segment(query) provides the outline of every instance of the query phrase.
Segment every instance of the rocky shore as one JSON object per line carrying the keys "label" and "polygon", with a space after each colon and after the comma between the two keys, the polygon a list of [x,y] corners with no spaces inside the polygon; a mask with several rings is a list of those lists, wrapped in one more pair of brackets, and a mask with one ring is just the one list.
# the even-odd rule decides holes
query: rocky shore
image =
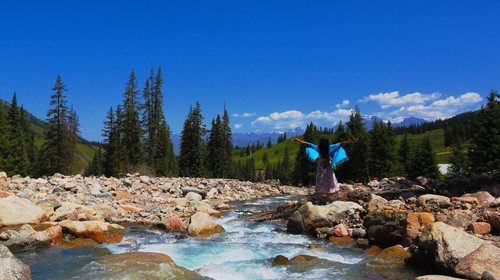
{"label": "rocky shore", "polygon": [[[58,246],[76,247],[106,243],[112,244],[122,242],[123,236],[120,232],[123,228],[122,224],[143,224],[167,231],[183,231],[192,236],[207,235],[225,231],[212,217],[219,218],[222,210],[228,210],[230,202],[249,200],[284,194],[306,195],[310,190],[302,188],[269,184],[245,182],[227,179],[177,178],[153,178],[136,174],[129,174],[124,178],[66,176],[59,174],[46,178],[23,178],[19,176],[7,177],[4,172],[0,172],[0,268],[0,279],[30,279],[30,269],[12,255],[11,251],[33,249],[54,244]],[[136,254],[143,256],[150,258],[148,254]]]}
{"label": "rocky shore", "polygon": [[[288,217],[287,232],[312,235],[340,244],[348,244],[365,248],[369,257],[362,262],[377,271],[383,271],[395,266],[435,267],[436,275],[421,276],[417,279],[495,279],[500,279],[500,177],[482,176],[469,179],[455,179],[438,183],[421,178],[416,183],[400,178],[386,178],[366,184],[342,184],[334,202],[321,204],[309,200],[312,189],[224,179],[180,178],[154,178],[130,173],[124,178],[65,176],[59,174],[46,178],[8,177],[0,171],[0,279],[30,279],[30,268],[15,258],[11,251],[34,249],[52,244],[57,246],[76,247],[106,243],[135,242],[123,239],[123,225],[141,224],[167,231],[181,231],[191,236],[200,236],[224,232],[224,228],[217,223],[222,211],[229,209],[232,202],[285,194],[303,196],[303,200],[287,202],[293,210]],[[137,252],[105,257],[105,262],[111,271],[124,260],[131,262],[130,267],[139,258],[159,269],[167,264],[175,275],[196,274],[174,264],[167,255]],[[278,255],[272,265],[288,265],[292,263],[314,261],[310,256],[297,256],[290,260]]]}
{"label": "rocky shore", "polygon": [[[391,265],[412,265],[418,267],[435,267],[436,273],[445,275],[434,275],[422,276],[417,279],[475,279],[500,279],[500,198],[498,197],[500,189],[500,176],[494,177],[484,175],[469,179],[457,179],[436,183],[422,178],[417,182],[411,182],[402,178],[385,178],[380,181],[373,181],[367,184],[343,185],[334,202],[324,205],[317,205],[309,201],[302,204],[288,219],[287,231],[294,233],[308,234],[327,239],[331,242],[355,244],[367,248],[366,253],[375,255],[366,261],[371,262],[375,270],[379,267],[385,269]],[[458,196],[448,195],[462,193]],[[297,201],[289,204],[301,203]]]}

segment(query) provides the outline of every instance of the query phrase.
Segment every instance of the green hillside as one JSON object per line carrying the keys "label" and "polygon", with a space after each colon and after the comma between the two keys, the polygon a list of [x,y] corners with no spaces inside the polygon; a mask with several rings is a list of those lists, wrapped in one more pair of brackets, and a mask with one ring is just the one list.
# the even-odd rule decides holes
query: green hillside
{"label": "green hillside", "polygon": [[[297,143],[292,143],[289,139],[281,143],[274,145],[270,148],[264,148],[255,152],[249,156],[240,157],[241,151],[246,149],[237,149],[233,150],[233,161],[237,162],[238,160],[243,163],[252,157],[254,158],[255,166],[256,169],[265,169],[266,167],[263,161],[263,157],[264,153],[267,153],[268,161],[271,165],[275,165],[279,160],[282,161],[284,153],[285,147],[288,147],[289,156],[292,170],[295,163],[295,159],[301,145]],[[428,131],[424,133],[414,135],[409,133],[409,139],[415,143],[421,142],[425,136],[429,136],[433,150],[436,155],[436,158],[439,164],[444,163],[448,163],[448,160],[452,147],[444,147],[444,129],[437,129],[436,130]],[[396,138],[396,150],[399,150],[400,143],[404,136],[399,134]],[[333,135],[321,135],[326,136],[332,141],[334,137]],[[303,137],[297,137],[300,139]]]}

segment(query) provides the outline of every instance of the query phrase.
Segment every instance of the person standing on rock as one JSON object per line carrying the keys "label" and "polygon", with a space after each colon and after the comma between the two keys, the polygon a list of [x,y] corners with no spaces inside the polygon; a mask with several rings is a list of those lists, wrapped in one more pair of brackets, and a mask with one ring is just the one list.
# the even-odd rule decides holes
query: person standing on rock
{"label": "person standing on rock", "polygon": [[338,166],[348,160],[346,153],[343,146],[352,143],[357,142],[360,138],[354,138],[343,142],[330,145],[328,137],[321,137],[319,146],[314,144],[303,141],[297,138],[292,138],[290,142],[296,142],[307,145],[305,153],[309,160],[314,162],[318,159],[318,164],[316,176],[316,182],[315,191],[316,201],[319,201],[319,194],[326,194],[326,201],[329,202],[330,198],[330,194],[337,192],[340,188],[339,184],[336,178],[334,171]]}

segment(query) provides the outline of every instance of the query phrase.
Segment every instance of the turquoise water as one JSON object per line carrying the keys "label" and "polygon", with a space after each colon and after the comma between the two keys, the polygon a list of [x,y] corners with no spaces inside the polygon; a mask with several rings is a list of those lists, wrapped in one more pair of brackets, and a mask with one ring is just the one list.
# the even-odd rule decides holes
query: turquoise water
{"label": "turquoise water", "polygon": [[[124,241],[116,245],[101,245],[70,249],[53,246],[36,252],[19,252],[15,254],[32,269],[32,279],[80,279],[99,278],[100,265],[98,259],[105,255],[135,251],[163,253],[171,257],[177,265],[196,272],[203,276],[215,279],[392,279],[396,278],[413,279],[416,275],[413,271],[407,268],[381,273],[372,270],[369,266],[360,264],[367,257],[360,248],[335,244],[304,235],[293,235],[285,232],[286,225],[285,221],[277,221],[258,223],[245,221],[245,214],[237,213],[233,209],[223,213],[225,218],[215,220],[225,228],[226,233],[220,234],[205,238],[193,238],[181,233],[168,233],[144,227],[130,227],[125,234],[124,240],[130,239],[135,240],[136,244]],[[235,209],[257,211],[272,207],[291,199],[292,197],[283,196],[236,204]],[[290,258],[300,255],[308,255],[321,258],[313,262],[294,266],[272,266],[272,261],[278,254]],[[313,243],[317,248],[308,248]],[[111,275],[102,278],[114,279]]]}

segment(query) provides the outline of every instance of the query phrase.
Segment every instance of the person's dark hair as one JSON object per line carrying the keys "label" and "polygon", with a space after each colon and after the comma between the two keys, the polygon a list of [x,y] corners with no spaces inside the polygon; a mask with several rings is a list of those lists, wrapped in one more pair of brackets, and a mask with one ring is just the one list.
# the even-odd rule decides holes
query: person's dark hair
{"label": "person's dark hair", "polygon": [[331,160],[329,154],[329,141],[327,137],[322,137],[320,140],[319,148],[320,160],[321,163],[325,168],[330,166],[330,162]]}

